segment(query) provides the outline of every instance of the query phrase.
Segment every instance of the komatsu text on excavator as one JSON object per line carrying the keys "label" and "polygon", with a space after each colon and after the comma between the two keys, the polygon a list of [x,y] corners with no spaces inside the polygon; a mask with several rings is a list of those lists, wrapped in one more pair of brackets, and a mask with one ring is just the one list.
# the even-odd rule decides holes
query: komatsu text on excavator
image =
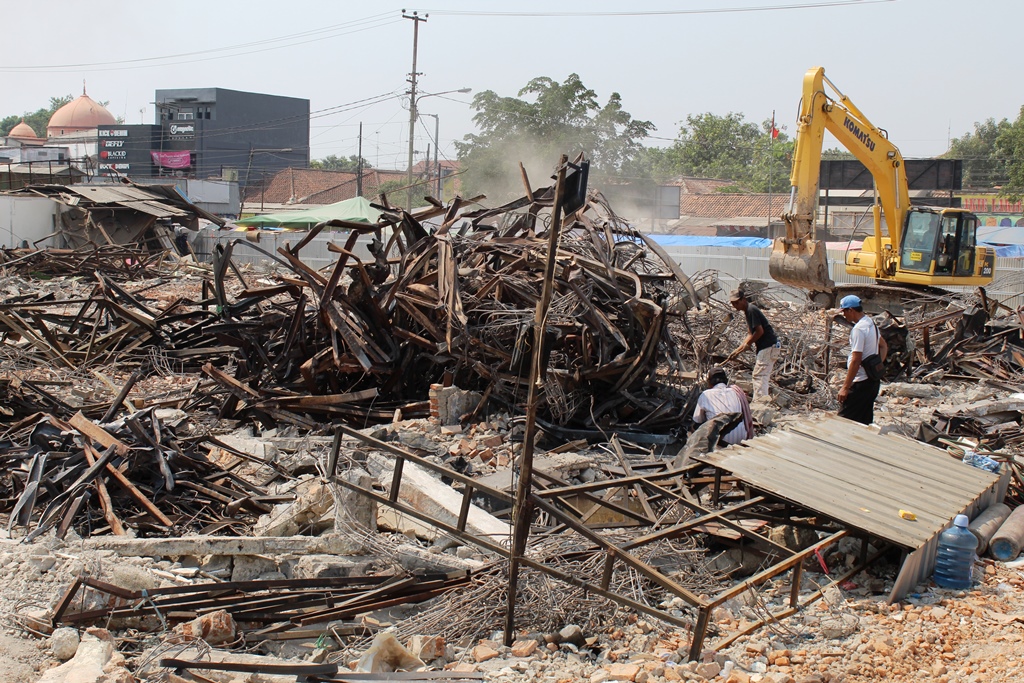
{"label": "komatsu text on excavator", "polygon": [[[874,180],[876,198],[873,208],[873,234],[865,238],[860,249],[846,252],[846,273],[873,278],[879,284],[899,285],[913,289],[929,289],[946,286],[984,286],[994,279],[995,250],[976,244],[978,217],[960,208],[935,208],[911,206],[903,156],[884,131],[873,125],[862,112],[825,77],[823,67],[814,67],[805,74],[791,175],[791,192],[788,210],[783,216],[787,237],[775,239],[769,265],[770,274],[776,281],[809,290],[811,299],[827,308],[833,305],[839,292],[829,273],[825,244],[815,239],[814,230],[819,194],[819,175],[824,131],[828,131],[868,169]],[[889,234],[883,236],[882,215]],[[826,84],[834,95],[825,92]]]}

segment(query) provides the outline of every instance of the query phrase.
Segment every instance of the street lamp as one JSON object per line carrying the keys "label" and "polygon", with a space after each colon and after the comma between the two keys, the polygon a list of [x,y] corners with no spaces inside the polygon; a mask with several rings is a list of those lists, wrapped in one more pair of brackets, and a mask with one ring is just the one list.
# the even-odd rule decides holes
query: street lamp
{"label": "street lamp", "polygon": [[467,93],[471,92],[471,88],[461,88],[461,89],[445,91],[434,93],[429,93],[417,96],[414,89],[410,89],[410,129],[408,149],[407,192],[407,211],[412,211],[413,191],[413,169],[415,125],[418,118],[418,102],[423,99],[429,97],[455,93]]}

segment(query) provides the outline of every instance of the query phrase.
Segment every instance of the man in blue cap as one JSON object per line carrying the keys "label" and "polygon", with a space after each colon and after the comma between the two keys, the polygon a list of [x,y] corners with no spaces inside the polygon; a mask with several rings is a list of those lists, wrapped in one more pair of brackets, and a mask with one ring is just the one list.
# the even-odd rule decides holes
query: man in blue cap
{"label": "man in blue cap", "polygon": [[876,353],[884,360],[887,353],[887,344],[880,334],[871,317],[864,313],[860,298],[854,295],[849,295],[842,298],[840,305],[843,317],[853,325],[850,335],[850,353],[848,357],[846,377],[838,395],[841,406],[838,412],[839,416],[865,424],[871,424],[873,420],[873,407],[880,388],[880,380],[869,378],[862,366],[862,359]]}

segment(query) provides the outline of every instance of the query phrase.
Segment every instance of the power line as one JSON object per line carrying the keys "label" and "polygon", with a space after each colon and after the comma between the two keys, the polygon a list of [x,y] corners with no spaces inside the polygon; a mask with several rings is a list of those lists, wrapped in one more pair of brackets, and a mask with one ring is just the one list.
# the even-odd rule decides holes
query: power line
{"label": "power line", "polygon": [[363,99],[310,112],[307,118],[307,114],[272,119],[252,125],[227,127],[203,132],[204,139],[211,139],[226,135],[233,135],[239,133],[273,129],[286,127],[290,124],[307,119],[311,120],[369,106],[401,97],[401,93],[391,92]]}
{"label": "power line", "polygon": [[[388,13],[340,24],[330,27],[235,45],[181,54],[93,63],[0,67],[0,73],[55,73],[89,71],[108,71],[150,68],[218,60],[288,48],[384,27],[401,21],[401,19],[385,19]],[[318,37],[257,49],[247,49],[255,46],[292,40],[322,33],[327,33]],[[242,49],[242,51],[217,56],[194,59],[179,59],[179,58],[219,52],[228,52]]]}
{"label": "power line", "polygon": [[425,9],[421,11],[437,15],[493,17],[520,17],[543,18],[572,17],[633,17],[683,15],[737,13],[827,8],[835,7],[876,4],[894,2],[896,0],[834,0],[826,2],[796,3],[766,6],[749,6],[718,8],[706,8],[683,10],[614,11],[545,12],[511,12],[497,11],[493,12],[466,10],[449,10]]}

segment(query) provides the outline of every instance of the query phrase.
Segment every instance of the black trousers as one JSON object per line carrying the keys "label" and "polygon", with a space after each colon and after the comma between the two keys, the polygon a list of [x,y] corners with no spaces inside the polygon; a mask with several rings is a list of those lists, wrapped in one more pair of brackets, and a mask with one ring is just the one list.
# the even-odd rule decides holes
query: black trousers
{"label": "black trousers", "polygon": [[880,380],[866,379],[858,382],[854,382],[847,398],[838,411],[838,416],[867,425],[873,423],[873,412],[874,402],[880,390]]}

